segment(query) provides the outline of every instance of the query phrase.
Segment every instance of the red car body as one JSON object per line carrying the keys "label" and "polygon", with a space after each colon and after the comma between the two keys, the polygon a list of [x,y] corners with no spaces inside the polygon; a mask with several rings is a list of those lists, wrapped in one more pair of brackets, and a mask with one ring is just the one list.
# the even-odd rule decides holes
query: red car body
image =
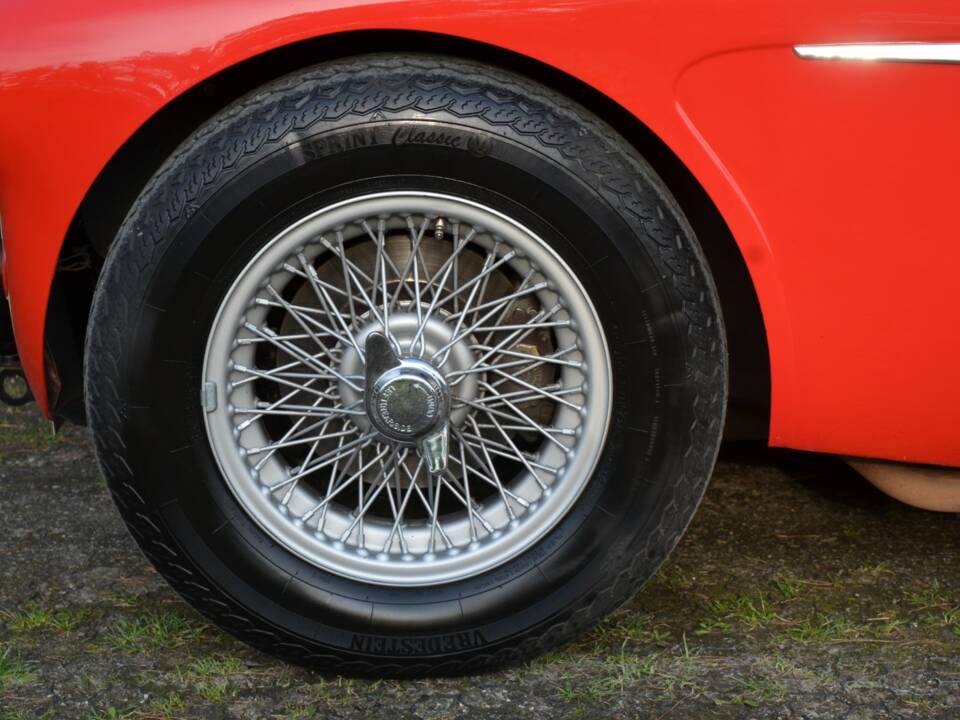
{"label": "red car body", "polygon": [[759,301],[769,354],[771,394],[769,442],[776,446],[960,467],[956,414],[960,391],[960,332],[957,321],[960,257],[956,219],[960,139],[960,66],[944,64],[840,62],[802,59],[793,51],[797,44],[865,42],[948,42],[960,39],[960,5],[950,0],[736,0],[291,0],[281,3],[264,0],[6,0],[0,29],[0,197],[4,253],[3,276],[23,368],[41,408],[49,413],[44,332],[51,284],[69,230],[97,178],[122,147],[178,96],[246,61],[314,38],[337,37],[360,52],[377,51],[377,40],[399,32],[412,49],[428,50],[445,37],[526,58],[589,86],[648,128],[693,175],[722,217],[738,245]]}

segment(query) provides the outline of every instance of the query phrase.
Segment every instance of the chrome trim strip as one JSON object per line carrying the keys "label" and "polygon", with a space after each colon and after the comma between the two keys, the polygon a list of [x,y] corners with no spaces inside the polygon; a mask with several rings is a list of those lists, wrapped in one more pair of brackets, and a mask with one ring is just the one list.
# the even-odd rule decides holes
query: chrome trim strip
{"label": "chrome trim strip", "polygon": [[798,56],[805,59],[870,61],[889,62],[949,63],[960,63],[960,43],[903,42],[897,43],[816,44],[812,45],[798,45],[793,48]]}

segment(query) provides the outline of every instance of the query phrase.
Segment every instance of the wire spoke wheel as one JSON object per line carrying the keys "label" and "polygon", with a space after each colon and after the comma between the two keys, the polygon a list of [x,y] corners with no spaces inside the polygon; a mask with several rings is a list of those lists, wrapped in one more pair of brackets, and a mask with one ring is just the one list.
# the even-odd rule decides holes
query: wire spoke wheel
{"label": "wire spoke wheel", "polygon": [[[216,314],[203,365],[207,431],[214,454],[232,491],[258,524],[284,546],[317,566],[357,580],[392,585],[428,585],[459,580],[495,567],[531,546],[562,518],[588,482],[604,442],[610,411],[610,364],[603,332],[592,305],[570,268],[534,233],[491,208],[441,194],[397,192],[363,196],[318,211],[277,235],[242,271]],[[373,354],[379,337],[393,365],[381,368]]]}
{"label": "wire spoke wheel", "polygon": [[91,312],[85,362],[88,412],[101,464],[121,514],[148,557],[182,596],[228,632],[275,656],[340,674],[408,677],[494,669],[551,650],[602,620],[651,577],[682,535],[703,494],[719,446],[726,402],[726,345],[717,295],[696,238],[675,199],[631,144],[573,100],[509,71],[446,56],[374,54],[303,69],[247,95],[204,124],[157,174],[130,212],[105,262]]}

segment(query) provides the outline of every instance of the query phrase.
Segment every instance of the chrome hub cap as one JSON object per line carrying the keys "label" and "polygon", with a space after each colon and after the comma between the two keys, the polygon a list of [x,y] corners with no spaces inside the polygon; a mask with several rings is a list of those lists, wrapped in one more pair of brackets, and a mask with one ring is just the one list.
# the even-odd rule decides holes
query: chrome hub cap
{"label": "chrome hub cap", "polygon": [[428,473],[432,476],[445,474],[449,450],[449,391],[444,376],[431,363],[415,358],[400,358],[391,340],[382,333],[374,332],[367,337],[365,345],[365,364],[366,368],[365,401],[368,418],[386,439],[400,442],[416,440],[420,457]]}
{"label": "chrome hub cap", "polygon": [[[420,367],[442,379],[449,373],[458,377],[457,396],[473,401],[478,395],[478,373],[466,372],[477,359],[471,347],[469,337],[453,338],[454,323],[449,322],[449,314],[442,311],[435,311],[433,316],[425,322],[417,342],[419,354],[424,358],[429,358],[445,347],[450,348],[444,364],[438,371],[430,362],[421,363]],[[372,333],[382,333],[382,324],[362,316],[359,331],[355,333],[356,347],[352,344],[343,349],[342,356],[338,368],[342,378],[370,377],[361,350]],[[396,341],[401,354],[411,359],[419,357],[410,347],[419,327],[417,315],[413,313],[397,313],[389,317],[390,337]],[[337,384],[343,404],[364,404],[364,392],[356,389],[354,384],[341,381]],[[466,419],[469,408],[459,403],[457,408],[448,410],[451,422],[458,425]],[[353,417],[353,421],[360,429],[370,430],[368,415]]]}
{"label": "chrome hub cap", "polygon": [[208,441],[227,485],[249,516],[284,548],[318,567],[360,582],[420,587],[459,580],[490,570],[529,549],[566,515],[591,477],[604,444],[611,408],[610,354],[595,310],[571,268],[534,232],[491,208],[443,194],[391,192],[358,197],[320,210],[278,234],[247,264],[225,296],[212,325],[204,360],[202,393]]}
{"label": "chrome hub cap", "polygon": [[371,422],[385,438],[400,441],[413,441],[425,435],[439,424],[445,424],[449,399],[444,378],[428,363],[418,359],[402,359],[399,366],[386,371],[375,380],[365,400],[367,414]]}

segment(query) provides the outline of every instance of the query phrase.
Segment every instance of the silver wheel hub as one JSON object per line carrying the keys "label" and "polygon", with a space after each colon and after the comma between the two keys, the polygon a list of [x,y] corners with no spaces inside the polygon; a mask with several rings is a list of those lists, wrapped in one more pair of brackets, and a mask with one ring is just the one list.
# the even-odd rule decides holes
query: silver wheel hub
{"label": "silver wheel hub", "polygon": [[367,414],[372,424],[387,438],[403,442],[412,442],[433,430],[440,424],[445,423],[449,404],[449,397],[443,377],[427,362],[417,359],[400,359],[401,365],[385,372],[374,381],[371,391],[365,398]]}
{"label": "silver wheel hub", "polygon": [[[418,350],[422,353],[422,357],[429,358],[453,340],[453,325],[447,321],[444,313],[438,312],[425,323],[424,329],[417,341]],[[419,328],[416,312],[404,312],[391,315],[389,322],[391,336],[397,341],[401,355],[412,359],[416,356],[410,346]],[[433,374],[442,379],[445,373],[464,373],[477,359],[470,346],[470,337],[453,342],[442,368]],[[362,353],[352,344],[344,348],[338,369],[343,378],[365,376],[365,362]],[[475,373],[459,374],[460,380],[457,385],[457,395],[474,401],[478,394],[478,378]],[[382,325],[365,317],[361,319],[361,327],[356,334],[357,345],[362,348],[371,334],[375,332],[382,332]],[[362,403],[364,394],[346,382],[339,381],[340,396],[345,404]],[[448,409],[451,422],[456,425],[464,421],[468,413],[468,406],[462,405],[455,409]],[[370,424],[368,416],[357,416],[353,421],[363,429],[369,429]],[[430,363],[426,363],[428,373],[434,369]]]}
{"label": "silver wheel hub", "polygon": [[207,436],[224,480],[244,511],[282,547],[320,568],[361,582],[398,586],[426,586],[466,579],[501,565],[533,546],[568,513],[592,475],[605,441],[611,407],[610,359],[602,328],[590,300],[571,268],[537,234],[493,209],[467,200],[437,193],[389,192],[355,198],[317,211],[274,237],[249,261],[226,294],[211,328],[204,359],[202,388]]}

